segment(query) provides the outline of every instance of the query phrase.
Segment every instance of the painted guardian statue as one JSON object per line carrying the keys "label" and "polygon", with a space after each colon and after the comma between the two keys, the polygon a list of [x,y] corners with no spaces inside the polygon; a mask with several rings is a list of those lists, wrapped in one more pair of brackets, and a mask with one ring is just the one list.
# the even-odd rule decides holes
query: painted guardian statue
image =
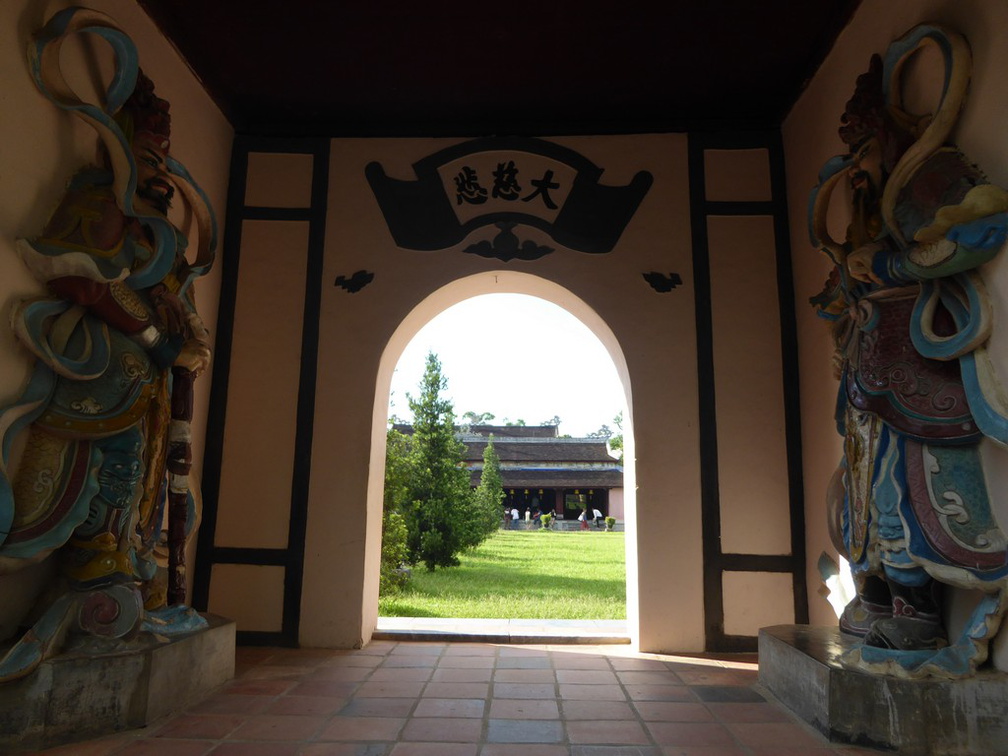
{"label": "painted guardian statue", "polygon": [[[0,571],[9,572],[56,554],[60,580],[35,615],[35,624],[0,662],[0,681],[28,675],[45,657],[58,652],[65,636],[118,642],[148,628],[164,634],[195,629],[204,621],[185,606],[184,546],[199,517],[188,483],[193,380],[210,362],[209,335],[196,310],[192,282],[210,268],[216,243],[215,222],[206,197],[170,154],[170,104],[156,96],[153,83],[139,70],[134,44],[107,16],[87,9],[73,8],[57,14],[35,38],[29,52],[33,76],[41,92],[59,107],[84,119],[100,136],[102,162],[79,170],[40,236],[18,242],[24,261],[50,294],[18,304],[10,317],[16,335],[37,361],[21,399],[0,413],[3,442],[0,470]],[[116,72],[101,105],[82,102],[67,86],[60,71],[60,44],[81,31],[104,38],[116,54]],[[199,248],[187,259],[187,238],[167,217],[178,190],[199,234]],[[9,474],[8,465],[15,436],[28,436],[16,474]]]}
{"label": "painted guardian statue", "polygon": [[[836,409],[837,430],[844,438],[844,457],[828,489],[833,541],[851,563],[858,594],[841,615],[840,630],[862,640],[846,660],[861,668],[908,677],[970,675],[987,657],[989,643],[1004,614],[1008,581],[1008,542],[992,511],[977,445],[984,436],[1008,444],[1008,413],[986,352],[993,314],[978,268],[999,253],[1006,241],[1008,193],[988,182],[983,173],[948,141],[964,101],[971,65],[970,51],[963,37],[935,26],[920,26],[892,44],[883,60],[875,55],[847,105],[838,132],[848,151],[825,165],[809,207],[811,238],[836,264],[822,292],[811,300],[819,315],[830,321],[840,388]],[[941,101],[935,114],[918,118],[902,108],[900,78],[904,63],[924,46],[935,46],[946,67]],[[962,631],[952,638],[942,619],[945,586],[980,590],[983,596]],[[851,219],[844,242],[830,239],[825,215],[834,188],[844,180],[850,193]]]}

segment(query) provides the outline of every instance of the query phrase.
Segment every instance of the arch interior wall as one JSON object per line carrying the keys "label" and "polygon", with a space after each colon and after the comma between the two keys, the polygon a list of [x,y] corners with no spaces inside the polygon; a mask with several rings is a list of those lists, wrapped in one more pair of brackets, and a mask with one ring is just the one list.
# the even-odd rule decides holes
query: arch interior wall
{"label": "arch interior wall", "polygon": [[[209,579],[208,607],[232,614],[251,637],[317,646],[354,647],[368,641],[377,618],[377,572],[387,399],[392,370],[410,338],[432,317],[458,301],[484,293],[517,292],[548,299],[579,317],[607,346],[625,386],[634,446],[628,479],[628,601],[631,635],[646,650],[702,650],[707,642],[699,432],[704,422],[723,443],[718,465],[708,472],[723,492],[717,511],[726,551],[742,557],[717,573],[722,634],[754,639],[759,625],[794,621],[797,615],[790,565],[792,558],[779,298],[777,279],[779,250],[770,185],[770,150],[762,145],[723,145],[698,152],[711,203],[733,203],[746,218],[693,216],[688,135],[550,139],[603,167],[605,185],[626,186],[640,170],[652,173],[655,181],[611,252],[595,255],[563,247],[538,228],[519,226],[521,236],[556,249],[538,260],[502,262],[464,253],[465,248],[498,232],[491,225],[442,250],[420,252],[397,247],[365,178],[365,167],[374,160],[394,179],[413,180],[413,163],[461,140],[333,139],[323,152],[291,140],[240,140],[236,152],[249,155],[242,182],[232,181],[231,239],[240,238],[232,279],[234,322],[214,530],[205,530],[199,575]],[[703,262],[711,267],[702,301],[694,294],[696,249],[691,227],[700,217],[709,232]],[[698,366],[697,307],[711,323],[712,365]],[[643,275],[651,270],[678,274],[686,284],[664,293],[651,289]],[[719,402],[717,416],[699,401],[701,370],[711,371]],[[374,273],[373,280],[354,294],[333,284],[362,270]],[[262,397],[271,392],[291,400],[262,408]],[[252,583],[261,597],[253,610],[244,593]],[[318,213],[320,174],[325,180],[324,217]],[[303,413],[306,390],[315,403],[310,418]],[[268,479],[249,478],[251,470],[269,470]],[[291,492],[299,479],[308,479],[307,490]],[[263,355],[282,355],[266,366]]]}

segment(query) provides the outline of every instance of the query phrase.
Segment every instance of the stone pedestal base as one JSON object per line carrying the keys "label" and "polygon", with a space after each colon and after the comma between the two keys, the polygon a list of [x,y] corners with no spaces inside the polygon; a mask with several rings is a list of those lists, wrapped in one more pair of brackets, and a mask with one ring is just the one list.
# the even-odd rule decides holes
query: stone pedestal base
{"label": "stone pedestal base", "polygon": [[913,681],[868,674],[843,668],[838,661],[841,654],[853,647],[854,641],[833,628],[789,625],[764,628],[759,633],[759,682],[797,715],[824,733],[831,740],[927,756],[948,755],[1008,756],[1008,675],[984,668],[974,677],[958,681],[938,680]]}
{"label": "stone pedestal base", "polygon": [[99,655],[67,653],[44,662],[27,678],[0,684],[0,752],[45,748],[146,725],[203,697],[233,677],[235,660],[235,626],[233,621],[209,615],[209,628],[189,635],[160,641],[144,633],[125,650]]}

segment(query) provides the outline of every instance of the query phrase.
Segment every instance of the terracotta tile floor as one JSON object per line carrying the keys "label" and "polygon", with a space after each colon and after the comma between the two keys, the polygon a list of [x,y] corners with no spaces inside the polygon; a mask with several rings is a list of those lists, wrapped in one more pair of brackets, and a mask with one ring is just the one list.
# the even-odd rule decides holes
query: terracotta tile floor
{"label": "terracotta tile floor", "polygon": [[150,727],[42,752],[47,754],[183,756],[209,754],[220,756],[586,756],[862,756],[876,752],[833,744],[764,695],[757,683],[757,668],[751,657],[701,658],[633,653],[628,646],[524,645],[375,641],[363,650],[346,651],[239,648],[235,679],[207,699]]}

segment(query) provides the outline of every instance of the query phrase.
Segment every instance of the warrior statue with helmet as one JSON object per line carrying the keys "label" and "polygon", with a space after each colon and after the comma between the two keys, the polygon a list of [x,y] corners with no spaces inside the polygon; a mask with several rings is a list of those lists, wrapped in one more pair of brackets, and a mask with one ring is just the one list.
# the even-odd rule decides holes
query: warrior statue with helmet
{"label": "warrior statue with helmet", "polygon": [[[977,268],[1002,250],[1008,227],[1008,193],[993,184],[948,141],[962,106],[969,80],[970,52],[963,37],[938,27],[921,25],[891,45],[884,60],[875,55],[843,114],[839,134],[848,151],[826,163],[809,205],[811,241],[835,263],[824,290],[811,300],[819,315],[831,321],[839,390],[835,418],[838,432],[844,437],[843,459],[828,489],[833,544],[850,562],[858,594],[840,617],[840,630],[861,640],[846,660],[860,668],[907,677],[970,675],[987,657],[989,642],[999,627],[1008,599],[1008,541],[994,518],[978,446],[983,436],[1008,443],[1008,411],[985,348],[991,329],[991,306]],[[946,67],[941,101],[934,116],[914,117],[903,108],[900,95],[903,64],[923,46],[934,46]],[[981,590],[982,596],[962,631],[951,636],[943,619],[942,596],[947,587]],[[851,221],[843,243],[830,238],[826,217],[832,190],[846,177],[850,189]]]}
{"label": "warrior statue with helmet", "polygon": [[[193,379],[209,365],[211,340],[195,308],[193,280],[210,269],[217,233],[209,202],[181,165],[170,156],[170,105],[155,95],[153,83],[139,70],[134,44],[106,15],[75,7],[55,15],[30,44],[29,57],[36,84],[46,97],[94,127],[101,139],[103,164],[79,170],[40,236],[18,242],[23,260],[51,295],[19,303],[10,317],[17,337],[37,361],[19,401],[0,412],[3,446],[0,461],[0,572],[10,572],[54,555],[59,567],[58,585],[44,595],[31,627],[0,662],[0,681],[28,675],[43,659],[58,652],[67,636],[112,648],[146,629],[163,634],[195,630],[206,622],[185,606],[184,547],[198,520],[197,502],[188,484]],[[60,73],[60,46],[69,35],[82,32],[98,35],[110,44],[116,54],[116,73],[100,106],[81,101]],[[167,218],[177,188],[200,237],[194,259],[186,259],[187,236]],[[27,436],[16,474],[7,471],[14,439]],[[167,519],[167,544],[161,534]]]}

